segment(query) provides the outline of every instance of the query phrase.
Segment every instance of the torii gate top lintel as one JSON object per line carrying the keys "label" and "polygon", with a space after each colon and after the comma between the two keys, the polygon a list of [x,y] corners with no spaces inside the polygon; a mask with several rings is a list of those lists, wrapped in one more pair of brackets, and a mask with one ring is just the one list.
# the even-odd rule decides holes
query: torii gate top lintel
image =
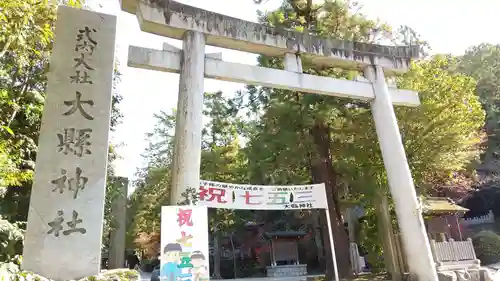
{"label": "torii gate top lintel", "polygon": [[270,56],[283,56],[287,53],[298,53],[311,60],[318,66],[335,66],[347,69],[356,69],[361,70],[370,65],[376,64],[384,67],[385,77],[406,72],[411,59],[418,58],[420,50],[420,46],[387,46],[327,38],[297,32],[274,28],[260,24],[239,19],[208,11],[170,0],[120,0],[122,10],[137,15],[141,29],[146,32],[181,40],[186,30],[198,31],[206,35],[206,44],[214,46]]}

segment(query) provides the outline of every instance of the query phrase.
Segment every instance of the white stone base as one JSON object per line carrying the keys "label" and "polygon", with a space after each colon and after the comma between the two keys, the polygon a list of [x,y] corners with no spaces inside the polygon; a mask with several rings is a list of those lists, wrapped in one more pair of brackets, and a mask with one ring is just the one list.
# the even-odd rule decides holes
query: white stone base
{"label": "white stone base", "polygon": [[302,276],[306,276],[307,274],[307,265],[305,264],[301,264],[297,265],[288,265],[270,266],[266,267],[267,271],[267,277],[289,277]]}
{"label": "white stone base", "polygon": [[[325,278],[325,275],[305,275],[307,276],[287,277],[269,277],[249,278],[225,279],[215,279],[211,278],[210,280],[214,280],[233,281],[307,281],[320,280]],[[491,280],[486,280],[489,281],[493,281]]]}
{"label": "white stone base", "polygon": [[493,281],[494,278],[489,270],[485,268],[481,268],[479,269],[468,269],[444,271],[438,272],[439,281]]}

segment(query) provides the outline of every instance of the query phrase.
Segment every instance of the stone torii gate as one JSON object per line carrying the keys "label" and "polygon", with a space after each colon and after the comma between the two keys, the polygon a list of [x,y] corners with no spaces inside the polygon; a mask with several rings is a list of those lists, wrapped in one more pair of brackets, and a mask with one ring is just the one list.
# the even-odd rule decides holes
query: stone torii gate
{"label": "stone torii gate", "polygon": [[[179,92],[175,136],[172,187],[172,204],[176,205],[185,189],[198,187],[200,170],[203,93],[204,77],[208,78],[277,88],[281,88],[316,94],[344,97],[370,102],[375,125],[400,228],[403,233],[403,240],[411,276],[419,281],[438,281],[437,274],[410,171],[394,111],[393,105],[419,106],[419,98],[416,92],[388,87],[384,77],[406,72],[411,59],[418,57],[419,46],[385,46],[319,37],[303,33],[281,30],[211,12],[169,0],[121,0],[121,9],[136,15],[143,31],[183,41],[183,49],[179,50],[169,45],[164,45],[163,51],[130,46],[128,65],[134,67],[169,72],[180,73]],[[205,54],[205,45],[209,45],[269,56],[285,57],[285,71],[222,61],[221,54]],[[363,71],[365,81],[352,81],[302,74],[301,58],[306,58],[318,66],[335,67]]]}

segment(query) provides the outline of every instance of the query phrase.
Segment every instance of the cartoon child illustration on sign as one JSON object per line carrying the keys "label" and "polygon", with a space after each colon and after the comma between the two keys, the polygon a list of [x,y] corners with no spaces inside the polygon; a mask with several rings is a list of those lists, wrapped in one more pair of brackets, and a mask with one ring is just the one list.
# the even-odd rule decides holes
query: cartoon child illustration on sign
{"label": "cartoon child illustration on sign", "polygon": [[162,280],[171,281],[176,281],[180,274],[180,270],[178,267],[180,260],[180,253],[182,252],[182,248],[180,244],[176,243],[170,243],[165,246],[162,257],[164,263],[161,268],[160,275]]}
{"label": "cartoon child illustration on sign", "polygon": [[193,251],[191,255],[191,263],[193,266],[192,270],[191,268],[191,273],[193,277],[192,281],[205,281],[209,280],[208,277],[208,270],[206,266],[205,265],[205,257],[203,253],[199,251]]}

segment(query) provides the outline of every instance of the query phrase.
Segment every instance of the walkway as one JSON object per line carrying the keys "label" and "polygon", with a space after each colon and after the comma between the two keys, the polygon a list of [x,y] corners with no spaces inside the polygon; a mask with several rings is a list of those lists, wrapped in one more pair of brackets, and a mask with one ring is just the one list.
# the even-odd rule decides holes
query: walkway
{"label": "walkway", "polygon": [[150,281],[152,273],[150,272],[144,272],[139,270],[140,275],[141,279],[140,281]]}

